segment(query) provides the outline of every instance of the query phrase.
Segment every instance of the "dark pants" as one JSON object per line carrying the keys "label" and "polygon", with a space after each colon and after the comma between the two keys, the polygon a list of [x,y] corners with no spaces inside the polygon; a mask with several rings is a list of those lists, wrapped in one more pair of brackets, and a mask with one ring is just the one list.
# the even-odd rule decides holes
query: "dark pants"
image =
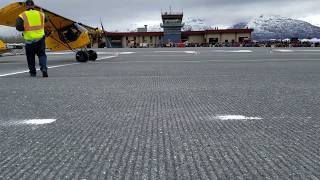
{"label": "dark pants", "polygon": [[45,38],[42,38],[42,39],[36,42],[30,44],[26,44],[25,49],[26,49],[26,53],[28,65],[30,72],[30,74],[36,74],[35,59],[35,55],[37,55],[39,59],[40,70],[43,72],[47,72],[47,58],[45,50],[46,46],[45,45]]}

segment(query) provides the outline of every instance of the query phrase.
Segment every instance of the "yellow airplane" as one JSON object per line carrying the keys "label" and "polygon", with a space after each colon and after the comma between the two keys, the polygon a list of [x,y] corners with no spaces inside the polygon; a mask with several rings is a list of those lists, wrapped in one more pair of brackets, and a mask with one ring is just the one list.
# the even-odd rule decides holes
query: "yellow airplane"
{"label": "yellow airplane", "polygon": [[[41,11],[45,13],[49,20],[45,23],[46,44],[47,48],[52,51],[56,51],[71,50],[76,52],[76,57],[77,61],[82,62],[87,62],[88,60],[95,61],[97,58],[97,53],[92,50],[87,50],[87,45],[91,43],[91,40],[89,34],[98,33],[97,28],[93,28],[89,26],[83,25],[61,16],[42,8],[38,6],[35,6],[35,9]],[[0,25],[15,27],[16,23],[16,19],[20,14],[26,10],[25,2],[17,2],[9,5],[1,9],[0,10]]]}
{"label": "yellow airplane", "polygon": [[4,53],[6,53],[10,51],[11,50],[7,48],[5,43],[4,42],[0,40],[0,55]]}

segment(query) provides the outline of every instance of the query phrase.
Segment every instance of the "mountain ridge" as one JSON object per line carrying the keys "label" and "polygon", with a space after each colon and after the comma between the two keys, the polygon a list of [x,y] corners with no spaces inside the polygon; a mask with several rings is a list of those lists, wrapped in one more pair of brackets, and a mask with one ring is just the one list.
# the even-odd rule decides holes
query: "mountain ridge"
{"label": "mountain ridge", "polygon": [[247,28],[251,28],[255,30],[252,34],[252,39],[259,40],[277,39],[296,38],[302,39],[307,38],[320,38],[320,27],[316,26],[304,21],[291,18],[283,17],[278,15],[268,16],[262,15],[258,17],[245,22],[241,22],[236,24],[231,27],[232,29]]}

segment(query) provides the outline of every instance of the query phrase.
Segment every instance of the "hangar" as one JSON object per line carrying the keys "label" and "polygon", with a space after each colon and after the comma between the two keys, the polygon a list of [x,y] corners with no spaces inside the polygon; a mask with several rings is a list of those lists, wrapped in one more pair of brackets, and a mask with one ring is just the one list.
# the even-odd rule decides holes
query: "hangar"
{"label": "hangar", "polygon": [[[193,31],[181,32],[181,42],[187,42],[190,44],[198,46],[207,46],[214,45],[218,43],[242,43],[246,41],[251,39],[251,34],[253,31],[253,29],[222,29],[218,30]],[[162,47],[169,43],[164,41],[164,32],[107,32],[106,34],[113,47],[121,47],[125,48],[130,47],[141,47],[147,45],[147,47]]]}
{"label": "hangar", "polygon": [[105,32],[113,48],[114,47],[121,47],[125,48],[130,47],[154,47],[175,46],[180,43],[182,43],[193,46],[209,46],[219,44],[240,44],[247,41],[251,39],[251,34],[253,31],[253,29],[219,29],[217,28],[208,30],[200,31],[183,31],[181,30],[184,25],[182,21],[183,17],[183,13],[169,12],[163,12],[162,15],[162,21],[163,21],[160,25],[163,30],[162,32],[148,32],[147,27],[138,29],[138,32]]}

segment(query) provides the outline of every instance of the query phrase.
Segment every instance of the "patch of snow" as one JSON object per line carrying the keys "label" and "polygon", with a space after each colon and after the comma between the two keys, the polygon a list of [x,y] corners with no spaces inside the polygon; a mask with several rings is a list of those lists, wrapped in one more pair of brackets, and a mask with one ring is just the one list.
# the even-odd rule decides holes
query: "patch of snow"
{"label": "patch of snow", "polygon": [[184,20],[185,26],[181,29],[184,31],[201,31],[206,30],[213,29],[215,28],[207,24],[205,19],[204,18],[200,18],[190,17]]}

